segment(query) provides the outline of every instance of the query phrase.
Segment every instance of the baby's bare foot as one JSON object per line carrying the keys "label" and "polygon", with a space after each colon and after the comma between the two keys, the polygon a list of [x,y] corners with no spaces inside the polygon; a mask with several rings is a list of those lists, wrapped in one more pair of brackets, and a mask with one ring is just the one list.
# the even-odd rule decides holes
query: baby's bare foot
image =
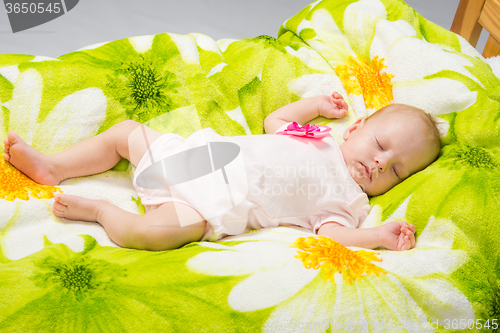
{"label": "baby's bare foot", "polygon": [[8,138],[4,140],[4,159],[9,162],[19,170],[36,182],[45,185],[58,185],[62,180],[55,167],[49,162],[49,156],[38,151],[23,141],[19,135],[12,131],[8,132]]}
{"label": "baby's bare foot", "polygon": [[72,195],[58,194],[55,197],[52,211],[57,217],[61,217],[72,220],[87,221],[97,221],[97,216],[100,208],[103,204],[107,204],[109,202],[102,200],[94,200]]}

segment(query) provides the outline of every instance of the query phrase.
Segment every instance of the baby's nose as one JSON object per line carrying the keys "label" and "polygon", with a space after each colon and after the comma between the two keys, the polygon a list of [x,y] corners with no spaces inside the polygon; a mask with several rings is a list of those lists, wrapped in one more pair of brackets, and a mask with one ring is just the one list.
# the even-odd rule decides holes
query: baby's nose
{"label": "baby's nose", "polygon": [[375,160],[376,164],[376,166],[379,172],[384,172],[387,167],[387,160],[381,157],[377,157]]}

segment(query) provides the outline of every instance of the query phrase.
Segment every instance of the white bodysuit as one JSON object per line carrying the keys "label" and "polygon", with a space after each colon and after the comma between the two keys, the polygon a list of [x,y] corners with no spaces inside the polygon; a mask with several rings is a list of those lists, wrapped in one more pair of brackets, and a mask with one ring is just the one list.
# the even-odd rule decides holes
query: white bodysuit
{"label": "white bodysuit", "polygon": [[[332,221],[348,227],[356,228],[363,222],[370,210],[368,197],[350,175],[338,145],[330,135],[320,139],[308,138],[289,135],[250,135],[229,137],[220,135],[210,128],[205,128],[194,133],[186,139],[176,134],[165,134],[154,142],[139,163],[134,174],[133,184],[147,210],[169,201],[179,202],[192,207],[200,213],[208,223],[202,240],[215,241],[227,235],[237,235],[251,230],[282,225],[294,225],[307,228],[316,233],[322,224]],[[199,147],[196,150],[209,152],[211,167],[209,172],[187,181],[173,185],[166,169],[172,163],[175,154]],[[155,163],[164,160],[164,167],[165,185],[156,189],[142,187],[137,184],[138,176],[152,164],[151,157]],[[190,158],[183,169],[202,164],[201,159]],[[218,157],[225,147],[233,147],[232,153],[224,155],[221,163]],[[217,152],[214,142],[223,143]],[[284,124],[278,131],[285,129],[289,124]]]}

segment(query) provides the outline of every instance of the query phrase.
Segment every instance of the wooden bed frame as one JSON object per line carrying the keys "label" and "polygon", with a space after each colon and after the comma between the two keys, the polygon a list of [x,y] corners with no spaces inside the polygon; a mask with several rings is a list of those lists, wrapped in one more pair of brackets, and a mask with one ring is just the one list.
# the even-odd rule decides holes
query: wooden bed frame
{"label": "wooden bed frame", "polygon": [[460,35],[470,42],[475,48],[483,27],[490,34],[483,52],[484,58],[500,55],[500,0],[460,0],[460,2],[450,30]]}

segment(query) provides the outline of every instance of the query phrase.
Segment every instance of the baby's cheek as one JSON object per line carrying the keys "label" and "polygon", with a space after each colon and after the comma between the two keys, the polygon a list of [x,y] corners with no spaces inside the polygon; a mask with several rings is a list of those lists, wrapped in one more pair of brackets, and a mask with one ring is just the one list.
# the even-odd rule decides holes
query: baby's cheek
{"label": "baby's cheek", "polygon": [[386,180],[388,181],[384,182],[383,186],[381,186],[382,194],[387,192],[397,185],[398,183],[398,181],[395,181],[391,179],[392,180]]}

